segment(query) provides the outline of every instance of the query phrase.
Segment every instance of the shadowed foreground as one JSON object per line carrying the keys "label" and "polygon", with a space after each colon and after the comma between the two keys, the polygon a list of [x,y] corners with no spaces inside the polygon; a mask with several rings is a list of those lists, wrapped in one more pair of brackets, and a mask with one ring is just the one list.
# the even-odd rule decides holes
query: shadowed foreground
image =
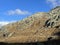
{"label": "shadowed foreground", "polygon": [[44,42],[40,42],[28,43],[6,43],[0,42],[0,45],[60,45],[60,40],[51,40]]}

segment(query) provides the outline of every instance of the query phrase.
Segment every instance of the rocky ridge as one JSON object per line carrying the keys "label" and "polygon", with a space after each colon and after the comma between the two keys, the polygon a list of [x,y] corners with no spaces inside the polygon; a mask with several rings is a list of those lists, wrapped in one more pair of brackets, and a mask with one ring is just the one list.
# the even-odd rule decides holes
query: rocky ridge
{"label": "rocky ridge", "polygon": [[49,12],[48,13],[42,12],[37,13],[32,15],[33,16],[29,16],[29,17],[17,22],[8,24],[8,25],[3,26],[0,30],[0,42],[14,43],[23,43],[36,42],[43,42],[48,40],[52,40],[57,39],[55,40],[60,39],[60,36],[56,34],[59,33],[60,33],[60,6],[59,6],[53,9]]}

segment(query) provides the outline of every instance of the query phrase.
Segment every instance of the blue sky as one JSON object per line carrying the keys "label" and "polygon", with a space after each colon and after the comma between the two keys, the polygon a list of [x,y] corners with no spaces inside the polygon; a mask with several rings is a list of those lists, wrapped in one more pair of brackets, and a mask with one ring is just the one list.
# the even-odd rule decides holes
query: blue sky
{"label": "blue sky", "polygon": [[53,8],[60,5],[60,0],[0,0],[0,23],[5,23],[12,22],[16,21],[21,20],[35,13],[40,12],[47,12],[51,10]]}

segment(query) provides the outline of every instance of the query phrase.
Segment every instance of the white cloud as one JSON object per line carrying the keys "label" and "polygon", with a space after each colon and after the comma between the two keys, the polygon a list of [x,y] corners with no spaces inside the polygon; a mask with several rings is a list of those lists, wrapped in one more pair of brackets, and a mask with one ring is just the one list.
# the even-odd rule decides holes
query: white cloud
{"label": "white cloud", "polygon": [[46,0],[48,4],[51,4],[49,5],[53,7],[60,6],[60,0]]}
{"label": "white cloud", "polygon": [[16,10],[10,10],[6,12],[8,15],[24,15],[31,14],[29,13],[31,12],[22,10],[18,9],[14,9]]}
{"label": "white cloud", "polygon": [[0,21],[0,27],[6,25],[10,23],[14,22],[16,21]]}
{"label": "white cloud", "polygon": [[0,26],[2,26],[8,24],[10,22],[6,22],[2,21],[1,23],[0,21]]}

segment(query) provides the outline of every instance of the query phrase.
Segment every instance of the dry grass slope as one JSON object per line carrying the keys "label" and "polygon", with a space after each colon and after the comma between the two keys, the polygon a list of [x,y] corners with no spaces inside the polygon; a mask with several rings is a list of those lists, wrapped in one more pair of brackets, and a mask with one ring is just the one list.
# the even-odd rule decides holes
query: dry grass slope
{"label": "dry grass slope", "polygon": [[[7,25],[2,27],[0,30],[0,42],[14,43],[23,43],[36,42],[43,42],[49,40],[52,40],[57,39],[55,40],[59,39],[60,36],[56,35],[53,34],[60,32],[60,17],[59,13],[56,13],[54,14],[56,15],[52,14],[56,11],[58,11],[59,7],[58,9],[56,9],[53,10],[48,13],[40,12],[33,15],[27,18],[17,22],[13,23]],[[60,10],[59,10],[59,11],[60,13]],[[54,15],[54,16],[53,17],[53,15]],[[51,36],[51,39],[50,38]],[[52,12],[53,12],[53,13],[52,13]]]}

